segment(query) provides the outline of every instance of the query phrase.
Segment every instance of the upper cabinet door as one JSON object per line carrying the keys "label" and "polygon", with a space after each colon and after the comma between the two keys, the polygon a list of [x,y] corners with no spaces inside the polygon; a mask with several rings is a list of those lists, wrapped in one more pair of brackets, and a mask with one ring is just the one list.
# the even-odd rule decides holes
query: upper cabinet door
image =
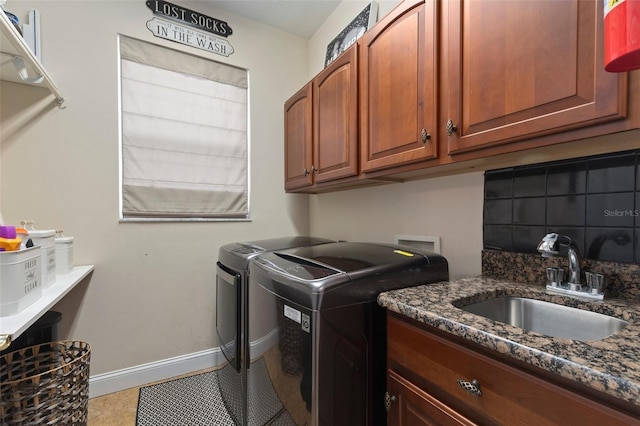
{"label": "upper cabinet door", "polygon": [[447,60],[445,69],[448,87],[443,88],[448,105],[448,116],[442,118],[445,122],[450,119],[455,128],[448,138],[449,153],[465,152],[479,147],[492,146],[626,117],[626,75],[606,73],[603,66],[603,2],[599,0],[571,0],[555,1],[451,0],[446,3],[443,17],[447,17]]}
{"label": "upper cabinet door", "polygon": [[311,185],[313,180],[312,165],[312,140],[313,134],[312,123],[312,83],[310,82],[284,103],[285,126],[285,190]]}
{"label": "upper cabinet door", "polygon": [[366,172],[437,157],[436,134],[437,101],[436,88],[437,83],[436,48],[435,44],[437,30],[435,1],[406,0],[393,10],[364,35],[362,39],[361,84],[361,124],[361,168]]}
{"label": "upper cabinet door", "polygon": [[313,99],[314,129],[314,180],[318,183],[356,175],[358,174],[358,75],[358,45],[354,44],[351,48],[346,51],[314,78]]}

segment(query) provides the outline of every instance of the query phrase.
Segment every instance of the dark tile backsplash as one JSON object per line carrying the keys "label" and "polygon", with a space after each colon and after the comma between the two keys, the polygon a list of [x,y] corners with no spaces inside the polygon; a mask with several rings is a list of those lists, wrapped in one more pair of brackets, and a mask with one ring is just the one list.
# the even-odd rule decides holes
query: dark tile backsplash
{"label": "dark tile backsplash", "polygon": [[501,224],[512,224],[513,220],[512,211],[513,199],[498,199],[496,200],[485,200],[484,207],[484,224],[488,225]]}
{"label": "dark tile backsplash", "polygon": [[640,188],[635,188],[635,172],[636,160],[635,155],[619,155],[603,157],[589,162],[589,169],[587,181],[587,189],[589,193],[629,191],[640,190]]}
{"label": "dark tile backsplash", "polygon": [[567,235],[575,241],[583,258],[596,260],[625,263],[640,263],[640,171],[640,150],[490,171],[485,172],[484,209],[484,248],[488,249],[524,253],[537,253],[537,244],[546,233],[551,232]]}
{"label": "dark tile backsplash", "polygon": [[489,174],[485,174],[485,181],[484,186],[485,200],[489,199],[508,198],[512,196],[513,192],[513,184],[512,180],[508,179],[504,179],[503,175],[499,173],[494,175]]}
{"label": "dark tile backsplash", "polygon": [[513,203],[513,221],[514,225],[545,225],[545,221],[546,199],[543,197],[531,197],[529,198],[514,198]]}
{"label": "dark tile backsplash", "polygon": [[544,196],[546,195],[545,189],[546,175],[546,170],[534,169],[519,169],[514,170],[513,189],[513,197]]}
{"label": "dark tile backsplash", "polygon": [[568,162],[565,164],[547,167],[547,196],[574,194],[584,194],[586,191],[586,162],[580,163]]}

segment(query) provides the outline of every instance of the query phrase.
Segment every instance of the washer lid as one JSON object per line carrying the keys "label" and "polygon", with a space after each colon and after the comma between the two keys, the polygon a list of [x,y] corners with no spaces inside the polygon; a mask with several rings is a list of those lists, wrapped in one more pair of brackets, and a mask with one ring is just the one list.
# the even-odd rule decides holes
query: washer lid
{"label": "washer lid", "polygon": [[307,236],[293,236],[291,237],[285,237],[247,242],[233,243],[222,246],[219,250],[219,261],[228,267],[238,270],[246,270],[248,267],[248,261],[252,258],[263,253],[275,250],[280,250],[309,245],[321,244],[334,242],[334,240]]}
{"label": "washer lid", "polygon": [[243,254],[247,254],[293,248],[297,247],[335,242],[334,241],[322,238],[303,236],[294,236],[292,237],[285,237],[248,242],[238,243],[238,247],[234,249],[235,252]]}
{"label": "washer lid", "polygon": [[371,271],[380,268],[395,267],[409,263],[428,263],[428,259],[425,254],[408,247],[389,244],[342,242],[338,242],[309,247],[301,247],[275,253],[283,257],[287,256],[302,259],[325,266],[336,271],[344,272],[351,275],[360,271]]}
{"label": "washer lid", "polygon": [[447,262],[442,256],[426,252],[417,251],[410,247],[388,244],[360,243],[339,242],[310,247],[298,248],[267,253],[253,258],[249,265],[250,289],[259,286],[279,297],[313,310],[325,309],[361,303],[373,302],[381,291],[439,281],[448,279]]}

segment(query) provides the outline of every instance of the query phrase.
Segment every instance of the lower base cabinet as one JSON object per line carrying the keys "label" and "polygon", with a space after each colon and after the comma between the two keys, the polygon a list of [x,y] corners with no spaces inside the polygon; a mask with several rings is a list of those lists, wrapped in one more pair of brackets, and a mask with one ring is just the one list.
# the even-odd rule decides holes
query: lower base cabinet
{"label": "lower base cabinet", "polygon": [[454,409],[393,371],[389,369],[387,379],[388,391],[384,398],[388,410],[387,425],[410,425],[414,426],[429,425],[474,425],[478,424],[465,417]]}
{"label": "lower base cabinet", "polygon": [[439,335],[425,325],[388,313],[387,323],[388,355],[387,393],[385,397],[388,425],[533,425],[640,425],[640,417],[616,409],[597,399],[566,388],[508,364],[475,351],[463,345]]}

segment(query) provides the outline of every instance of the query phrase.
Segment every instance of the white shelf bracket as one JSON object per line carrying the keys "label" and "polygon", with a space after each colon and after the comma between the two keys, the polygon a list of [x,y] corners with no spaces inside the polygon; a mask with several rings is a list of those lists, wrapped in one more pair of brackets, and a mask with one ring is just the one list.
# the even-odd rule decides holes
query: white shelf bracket
{"label": "white shelf bracket", "polygon": [[41,83],[44,79],[43,75],[38,75],[34,77],[30,77],[27,69],[26,64],[23,58],[19,56],[13,56],[12,62],[21,79],[26,83],[37,84]]}
{"label": "white shelf bracket", "polygon": [[[42,65],[40,60],[41,56],[40,47],[40,31],[39,27],[40,17],[37,10],[31,10],[29,13],[29,22],[26,26],[27,32],[24,38],[9,20],[5,13],[0,13],[1,52],[12,57],[13,64],[18,72],[18,78],[25,83],[46,87],[55,96],[55,104],[61,108],[64,99],[55,84]],[[31,68],[36,76],[30,76],[27,67]]]}

